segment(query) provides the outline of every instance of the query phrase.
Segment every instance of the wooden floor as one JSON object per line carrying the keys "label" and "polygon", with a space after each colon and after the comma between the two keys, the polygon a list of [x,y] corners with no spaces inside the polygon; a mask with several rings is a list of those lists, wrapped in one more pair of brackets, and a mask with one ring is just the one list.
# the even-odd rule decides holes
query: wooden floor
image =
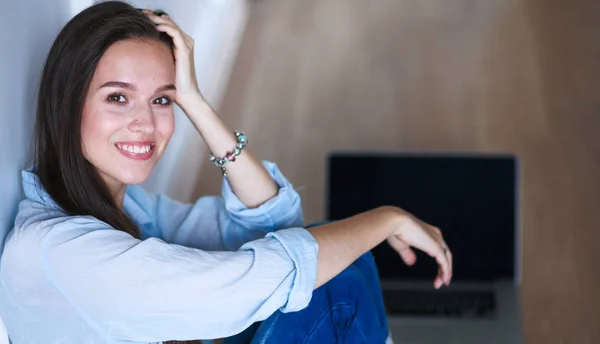
{"label": "wooden floor", "polygon": [[[512,152],[519,156],[522,168],[523,286],[523,316],[526,343],[600,343],[600,298],[596,292],[600,287],[600,47],[600,1],[519,0],[256,0],[230,85],[220,113],[229,126],[246,131],[250,139],[250,149],[261,158],[277,162],[284,173],[301,190],[307,223],[324,218],[324,159],[328,151],[338,149],[402,151],[445,151]],[[216,194],[220,189],[219,171],[206,164],[195,195]]]}

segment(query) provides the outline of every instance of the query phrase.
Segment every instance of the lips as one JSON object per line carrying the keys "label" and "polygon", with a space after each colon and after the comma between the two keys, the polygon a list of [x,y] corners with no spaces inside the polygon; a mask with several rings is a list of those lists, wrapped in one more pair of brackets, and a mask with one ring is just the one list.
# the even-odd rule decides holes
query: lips
{"label": "lips", "polygon": [[126,142],[118,142],[114,144],[118,151],[123,155],[131,159],[136,160],[148,160],[153,156],[155,149],[156,144],[152,141],[130,141]]}

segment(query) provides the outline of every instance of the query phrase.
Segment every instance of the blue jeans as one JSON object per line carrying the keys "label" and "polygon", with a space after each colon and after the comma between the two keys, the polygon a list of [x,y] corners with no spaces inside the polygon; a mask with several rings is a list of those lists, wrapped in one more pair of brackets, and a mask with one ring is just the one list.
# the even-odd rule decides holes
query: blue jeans
{"label": "blue jeans", "polygon": [[226,339],[223,344],[248,344],[281,343],[290,344],[301,343],[305,344],[320,343],[379,343],[384,344],[388,334],[388,327],[376,265],[369,251],[331,280],[314,291],[309,305],[304,309],[297,312],[285,313],[278,311],[262,322],[255,323],[240,334]]}

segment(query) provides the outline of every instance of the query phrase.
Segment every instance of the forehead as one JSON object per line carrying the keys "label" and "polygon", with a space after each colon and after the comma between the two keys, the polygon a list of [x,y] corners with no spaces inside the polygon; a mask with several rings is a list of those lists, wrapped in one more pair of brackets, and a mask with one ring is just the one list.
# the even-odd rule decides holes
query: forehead
{"label": "forehead", "polygon": [[172,54],[169,48],[163,43],[154,41],[132,40],[125,40],[114,43],[109,47],[101,58],[94,74],[92,84],[102,83],[109,81],[119,81],[140,84],[139,86],[150,83],[173,83],[175,76],[175,66]]}

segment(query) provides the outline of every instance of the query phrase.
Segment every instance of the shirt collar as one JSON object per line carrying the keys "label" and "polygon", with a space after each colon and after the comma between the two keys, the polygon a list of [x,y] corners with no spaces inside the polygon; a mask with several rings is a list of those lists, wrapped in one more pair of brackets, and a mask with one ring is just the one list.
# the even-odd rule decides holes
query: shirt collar
{"label": "shirt collar", "polygon": [[154,222],[152,219],[147,213],[145,209],[136,202],[133,196],[132,197],[134,189],[141,186],[133,185],[128,185],[125,194],[123,204],[123,209],[126,214],[134,221],[140,226],[140,230],[144,231],[146,226]]}

